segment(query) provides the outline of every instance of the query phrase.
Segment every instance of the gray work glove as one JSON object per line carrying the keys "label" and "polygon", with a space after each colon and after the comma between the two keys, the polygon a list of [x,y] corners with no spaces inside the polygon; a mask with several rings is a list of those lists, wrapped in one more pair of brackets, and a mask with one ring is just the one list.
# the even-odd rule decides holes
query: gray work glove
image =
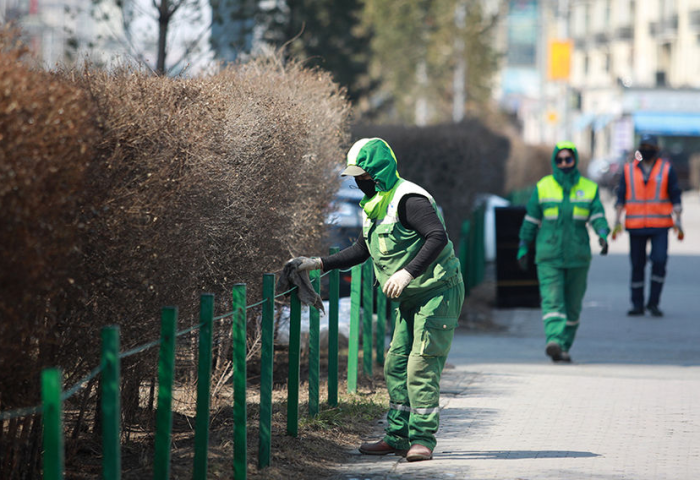
{"label": "gray work glove", "polygon": [[297,257],[291,260],[296,260],[300,261],[299,265],[297,266],[297,270],[302,271],[322,270],[323,266],[321,259],[318,257],[301,257]]}

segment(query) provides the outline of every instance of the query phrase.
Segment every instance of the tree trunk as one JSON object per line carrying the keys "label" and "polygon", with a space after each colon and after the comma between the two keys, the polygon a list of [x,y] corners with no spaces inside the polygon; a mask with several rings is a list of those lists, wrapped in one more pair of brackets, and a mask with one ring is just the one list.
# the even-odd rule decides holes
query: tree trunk
{"label": "tree trunk", "polygon": [[159,7],[159,31],[158,46],[156,72],[160,75],[164,75],[165,73],[166,45],[167,47],[167,31],[171,15],[170,11],[170,0],[161,0]]}

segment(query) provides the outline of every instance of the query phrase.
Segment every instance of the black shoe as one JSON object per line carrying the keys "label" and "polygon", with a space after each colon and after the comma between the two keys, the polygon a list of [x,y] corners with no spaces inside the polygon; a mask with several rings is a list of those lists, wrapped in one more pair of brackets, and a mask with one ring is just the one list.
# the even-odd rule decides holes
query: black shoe
{"label": "black shoe", "polygon": [[661,317],[665,314],[659,309],[657,305],[647,305],[646,309],[655,317]]}
{"label": "black shoe", "polygon": [[634,308],[630,310],[627,313],[628,316],[643,316],[644,314],[644,309],[642,308]]}
{"label": "black shoe", "polygon": [[558,359],[558,363],[572,363],[572,361],[571,357],[569,353],[564,351],[562,352],[561,353],[561,357],[559,361]]}
{"label": "black shoe", "polygon": [[552,361],[557,362],[562,361],[562,351],[561,347],[558,343],[554,342],[547,343],[545,351],[548,356],[551,357]]}

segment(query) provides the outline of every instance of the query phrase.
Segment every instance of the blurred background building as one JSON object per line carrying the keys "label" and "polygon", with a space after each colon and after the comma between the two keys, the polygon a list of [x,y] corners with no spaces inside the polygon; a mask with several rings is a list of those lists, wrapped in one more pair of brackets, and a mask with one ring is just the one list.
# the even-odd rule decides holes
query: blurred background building
{"label": "blurred background building", "polygon": [[564,138],[572,139],[581,151],[604,169],[628,157],[634,150],[638,136],[644,132],[659,135],[664,153],[675,163],[683,186],[687,186],[689,164],[700,151],[700,0],[510,0],[503,28],[507,33],[507,53],[501,73],[501,87],[497,96],[502,107],[516,115],[521,125],[523,138],[532,144],[552,144]]}
{"label": "blurred background building", "polygon": [[[88,51],[93,62],[106,65],[121,57],[135,59],[167,74],[190,73],[218,61],[228,62],[264,51],[263,45],[299,53],[307,64],[330,70],[367,118],[392,123],[430,124],[454,121],[489,110],[486,103],[494,103],[514,119],[526,144],[551,145],[562,139],[570,139],[603,170],[630,156],[640,133],[659,134],[663,151],[674,163],[686,187],[689,167],[700,159],[700,0],[461,0],[406,4],[410,15],[381,31],[372,21],[385,25],[392,0],[329,2],[320,6],[299,0],[0,0],[1,22],[16,21],[22,26],[26,40],[44,67],[80,60]],[[164,4],[179,10],[168,20],[168,50],[159,51],[159,8]]]}

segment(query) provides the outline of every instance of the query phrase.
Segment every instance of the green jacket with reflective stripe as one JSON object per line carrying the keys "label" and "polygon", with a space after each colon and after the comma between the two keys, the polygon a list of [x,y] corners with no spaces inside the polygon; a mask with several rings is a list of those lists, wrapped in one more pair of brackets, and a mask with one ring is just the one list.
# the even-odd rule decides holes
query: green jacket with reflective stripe
{"label": "green jacket with reflective stripe", "polygon": [[561,268],[573,268],[587,265],[591,259],[591,254],[587,224],[591,223],[595,232],[600,236],[607,236],[609,229],[605,216],[604,208],[599,197],[598,187],[596,183],[579,175],[575,184],[569,189],[563,188],[554,175],[548,175],[540,180],[528,203],[526,216],[520,231],[520,239],[530,245],[536,237],[536,263],[542,263]]}

